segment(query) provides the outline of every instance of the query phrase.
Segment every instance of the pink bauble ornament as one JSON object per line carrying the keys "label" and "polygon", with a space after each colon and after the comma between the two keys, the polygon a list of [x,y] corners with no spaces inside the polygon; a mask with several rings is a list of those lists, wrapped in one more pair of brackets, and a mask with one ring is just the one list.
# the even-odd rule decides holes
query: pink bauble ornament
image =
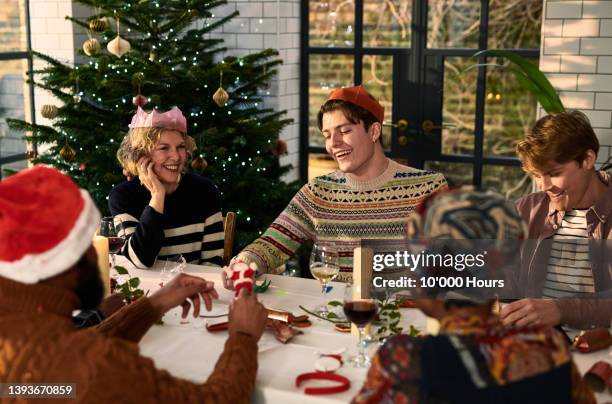
{"label": "pink bauble ornament", "polygon": [[132,101],[133,105],[141,107],[145,106],[148,102],[148,98],[140,94],[139,94],[134,97],[133,97]]}

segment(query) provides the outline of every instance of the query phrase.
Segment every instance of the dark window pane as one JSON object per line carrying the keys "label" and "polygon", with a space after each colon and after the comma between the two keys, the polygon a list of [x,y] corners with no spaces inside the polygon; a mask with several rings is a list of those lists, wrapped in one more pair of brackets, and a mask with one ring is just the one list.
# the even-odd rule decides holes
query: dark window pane
{"label": "dark window pane", "polygon": [[353,77],[354,65],[354,58],[350,55],[310,55],[309,62],[310,75],[309,76],[309,146],[324,146],[324,139],[317,126],[316,118],[319,110],[333,89],[340,87],[352,86],[354,81]]}
{"label": "dark window pane", "polygon": [[[483,155],[516,157],[515,148],[517,141],[523,138],[536,121],[536,99],[520,85],[509,67],[487,67],[485,107]],[[487,62],[504,66],[508,66],[508,62],[501,59],[491,58]],[[538,59],[530,59],[531,62],[538,66]]]}
{"label": "dark window pane", "polygon": [[412,0],[365,0],[364,3],[363,29],[364,47],[410,47],[412,15]]}
{"label": "dark window pane", "polygon": [[488,44],[488,48],[531,48],[540,49],[541,26],[543,2],[531,0],[491,0],[489,6]]}
{"label": "dark window pane", "polygon": [[493,190],[501,194],[506,198],[511,200],[515,200],[531,192],[532,188],[532,182],[530,178],[520,167],[512,166],[484,165],[482,175],[482,184],[483,188]]}
{"label": "dark window pane", "polygon": [[309,1],[309,45],[315,47],[354,47],[354,35],[353,31],[354,23],[354,0],[327,0],[325,1]]}
{"label": "dark window pane", "polygon": [[[385,109],[385,121],[391,122],[392,118],[393,82],[393,57],[380,55],[365,55],[363,61],[363,84],[367,91],[383,105]],[[391,145],[391,127],[387,126],[383,126],[383,133],[382,137],[384,149],[390,149]]]}
{"label": "dark window pane", "polygon": [[451,187],[472,184],[473,176],[473,168],[472,164],[466,163],[447,162],[441,161],[427,161],[424,165],[425,168],[431,170],[442,173]]}
{"label": "dark window pane", "polygon": [[427,48],[477,48],[478,44],[480,20],[480,0],[428,0],[428,27]]}
{"label": "dark window pane", "polygon": [[478,69],[465,69],[474,64],[474,60],[468,58],[448,57],[444,63],[443,115],[442,142],[442,153],[447,155],[466,154],[473,155],[474,145],[475,116],[477,77]]}

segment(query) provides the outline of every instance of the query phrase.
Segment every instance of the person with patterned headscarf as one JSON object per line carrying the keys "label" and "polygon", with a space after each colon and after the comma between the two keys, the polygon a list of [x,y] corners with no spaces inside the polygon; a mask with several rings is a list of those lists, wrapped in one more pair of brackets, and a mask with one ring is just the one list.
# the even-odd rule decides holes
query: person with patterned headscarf
{"label": "person with patterned headscarf", "polygon": [[[330,246],[338,249],[340,272],[337,280],[346,281],[352,277],[353,250],[364,239],[405,238],[405,226],[408,218],[419,203],[430,194],[447,186],[443,175],[432,171],[420,170],[400,164],[386,157],[382,141],[382,124],[384,117],[384,107],[361,86],[335,89],[319,111],[317,120],[324,139],[326,150],[338,165],[338,170],[315,178],[301,188],[285,209],[263,234],[239,253],[235,259],[248,263],[255,262],[260,272],[274,272],[291,257],[302,244],[312,242],[322,246]],[[231,283],[226,282],[226,287],[231,287]]]}
{"label": "person with patterned headscarf", "polygon": [[[437,336],[412,337],[401,335],[389,338],[375,355],[363,387],[353,399],[353,403],[516,403],[595,403],[594,397],[581,379],[563,335],[556,330],[544,327],[510,328],[503,325],[499,317],[492,312],[493,299],[482,294],[435,287],[426,293],[434,297],[415,300],[416,306],[427,315],[440,320],[440,330]],[[464,247],[477,240],[512,240],[522,237],[524,227],[513,205],[496,194],[469,190],[453,190],[436,195],[424,203],[410,224],[411,236],[434,240],[467,241],[457,244]]]}

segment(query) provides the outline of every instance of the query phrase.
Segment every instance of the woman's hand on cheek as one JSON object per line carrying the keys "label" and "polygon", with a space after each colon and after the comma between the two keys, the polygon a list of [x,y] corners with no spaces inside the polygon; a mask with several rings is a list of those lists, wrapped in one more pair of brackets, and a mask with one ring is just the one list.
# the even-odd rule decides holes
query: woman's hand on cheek
{"label": "woman's hand on cheek", "polygon": [[147,167],[147,175],[149,180],[150,186],[148,187],[149,191],[153,194],[158,194],[165,195],[165,188],[159,179],[157,175],[154,170],[154,162],[149,159]]}
{"label": "woman's hand on cheek", "polygon": [[149,205],[156,211],[162,215],[164,212],[165,189],[157,176],[153,170],[154,163],[147,157],[142,157],[138,162],[138,173],[141,184],[147,188],[151,194],[151,198]]}

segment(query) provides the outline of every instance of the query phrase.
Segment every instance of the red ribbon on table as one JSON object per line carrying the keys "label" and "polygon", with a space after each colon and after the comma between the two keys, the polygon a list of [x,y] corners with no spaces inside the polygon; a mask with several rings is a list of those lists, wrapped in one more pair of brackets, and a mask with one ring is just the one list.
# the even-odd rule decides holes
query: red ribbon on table
{"label": "red ribbon on table", "polygon": [[334,394],[343,392],[349,390],[351,385],[350,380],[344,376],[330,372],[311,372],[298,375],[296,378],[296,387],[300,387],[303,382],[309,380],[328,380],[340,383],[336,386],[322,387],[308,387],[304,390],[304,394],[313,395]]}

